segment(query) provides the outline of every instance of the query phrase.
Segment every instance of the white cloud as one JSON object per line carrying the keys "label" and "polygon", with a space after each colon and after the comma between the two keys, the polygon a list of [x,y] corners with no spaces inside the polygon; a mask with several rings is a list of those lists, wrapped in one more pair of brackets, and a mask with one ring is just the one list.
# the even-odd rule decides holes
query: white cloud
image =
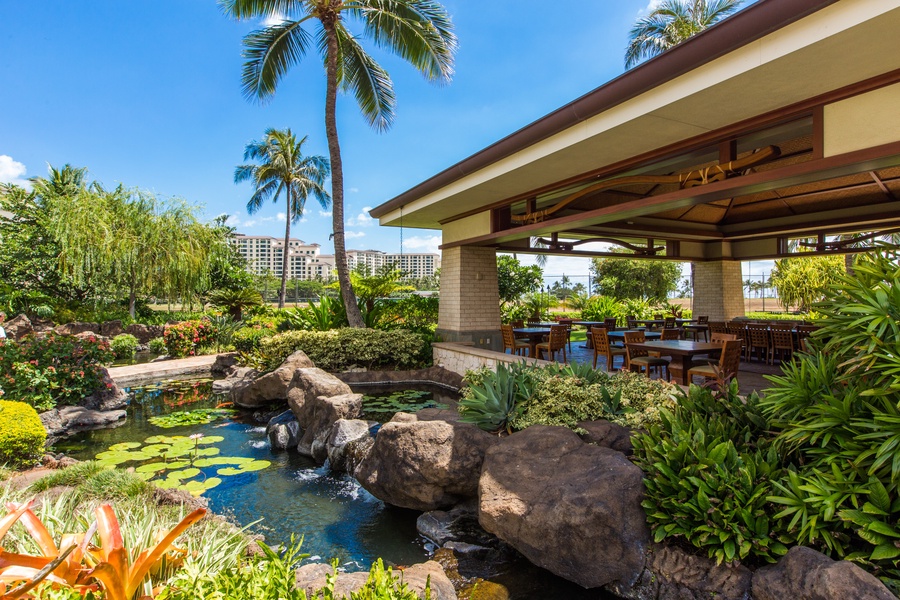
{"label": "white cloud", "polygon": [[224,224],[230,227],[238,227],[242,223],[240,219],[235,215],[228,215]]}
{"label": "white cloud", "polygon": [[368,227],[374,225],[374,220],[368,213],[368,211],[372,210],[372,207],[366,205],[359,214],[354,217],[351,217],[348,221],[348,225],[356,227]]}
{"label": "white cloud", "polygon": [[257,222],[256,220],[252,219],[250,220],[248,220],[243,223],[244,227],[250,227],[254,226]]}
{"label": "white cloud", "polygon": [[333,213],[330,211],[319,210],[318,213],[320,217],[332,217]]}
{"label": "white cloud", "polygon": [[345,238],[347,239],[351,239],[365,237],[365,232],[364,232],[345,231]]}
{"label": "white cloud", "polygon": [[638,13],[639,16],[642,17],[647,15],[658,8],[663,0],[649,0],[648,4],[642,9]]}
{"label": "white cloud", "polygon": [[280,212],[276,214],[276,220],[280,222],[285,222],[286,220],[286,213]]}
{"label": "white cloud", "polygon": [[285,16],[281,14],[276,12],[269,15],[263,20],[263,26],[268,27],[278,25],[287,20]]}
{"label": "white cloud", "polygon": [[350,193],[357,193],[359,192],[359,188],[353,187],[352,187],[347,190]]}
{"label": "white cloud", "polygon": [[24,177],[27,171],[26,167],[23,163],[16,161],[7,155],[0,155],[0,183],[9,183],[23,187],[30,188],[30,183]]}
{"label": "white cloud", "polygon": [[435,235],[431,236],[412,236],[403,240],[403,246],[404,250],[415,250],[433,253],[438,253],[442,239],[440,235]]}

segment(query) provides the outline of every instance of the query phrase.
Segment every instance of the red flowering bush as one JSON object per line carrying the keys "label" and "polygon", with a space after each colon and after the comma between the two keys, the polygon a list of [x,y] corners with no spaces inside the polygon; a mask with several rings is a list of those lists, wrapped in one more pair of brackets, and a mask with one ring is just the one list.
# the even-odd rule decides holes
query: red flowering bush
{"label": "red flowering bush", "polygon": [[166,326],[163,334],[168,356],[178,357],[191,356],[198,354],[198,348],[212,344],[215,332],[210,322],[205,320],[190,320]]}
{"label": "red flowering bush", "polygon": [[48,410],[60,404],[75,404],[98,389],[102,385],[103,365],[108,364],[114,359],[108,343],[93,336],[80,337],[50,333],[39,337],[30,335],[15,343],[7,342],[0,345],[0,397],[26,402],[40,411]]}

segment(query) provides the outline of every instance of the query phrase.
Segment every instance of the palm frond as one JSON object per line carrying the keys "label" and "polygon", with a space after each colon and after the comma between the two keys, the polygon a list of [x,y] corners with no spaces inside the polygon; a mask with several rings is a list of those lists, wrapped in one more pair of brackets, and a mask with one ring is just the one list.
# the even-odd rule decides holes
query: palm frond
{"label": "palm frond", "polygon": [[358,42],[343,26],[336,27],[339,49],[339,82],[343,89],[352,91],[363,115],[369,125],[380,131],[387,130],[393,122],[396,101],[391,80],[388,74],[372,57],[367,54]]}
{"label": "palm frond", "polygon": [[242,69],[242,91],[247,100],[265,100],[273,95],[278,84],[290,68],[301,62],[309,47],[310,36],[302,27],[305,18],[298,21],[288,21],[259,30],[254,31],[244,37],[244,50],[242,55],[246,60]]}

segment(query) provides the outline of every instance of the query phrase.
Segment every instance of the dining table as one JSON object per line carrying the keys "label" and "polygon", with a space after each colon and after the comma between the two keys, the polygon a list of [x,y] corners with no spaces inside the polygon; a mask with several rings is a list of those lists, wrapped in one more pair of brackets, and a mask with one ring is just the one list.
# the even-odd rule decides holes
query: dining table
{"label": "dining table", "polygon": [[685,340],[651,340],[641,343],[633,343],[628,345],[631,347],[656,352],[663,356],[671,356],[674,363],[681,367],[681,384],[687,386],[689,382],[688,372],[693,365],[693,358],[698,355],[704,355],[721,350],[723,346],[719,343],[700,342]]}
{"label": "dining table", "polygon": [[529,354],[530,357],[536,357],[536,346],[546,336],[550,334],[550,327],[543,327],[529,326],[531,327],[517,328],[512,329],[517,338],[528,339],[530,345]]}
{"label": "dining table", "polygon": [[[643,324],[646,326],[651,328],[656,327],[661,327],[665,325],[665,319],[636,319],[634,322],[638,324]],[[692,319],[677,318],[675,321],[676,325],[680,327],[693,321]]]}
{"label": "dining table", "polygon": [[624,341],[625,333],[628,332],[640,332],[644,333],[645,339],[659,339],[661,336],[661,332],[657,331],[647,331],[640,329],[637,330],[633,329],[624,329],[620,330],[616,330],[608,331],[608,336],[610,340],[619,341]]}

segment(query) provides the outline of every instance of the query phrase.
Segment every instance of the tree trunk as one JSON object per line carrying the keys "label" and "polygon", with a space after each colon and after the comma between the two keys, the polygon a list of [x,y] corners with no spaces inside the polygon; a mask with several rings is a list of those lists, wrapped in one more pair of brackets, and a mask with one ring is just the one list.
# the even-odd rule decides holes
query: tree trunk
{"label": "tree trunk", "polygon": [[335,260],[343,303],[345,308],[349,326],[356,328],[364,328],[365,324],[358,306],[350,277],[346,254],[344,226],[343,177],[342,163],[336,121],[337,67],[338,44],[335,31],[335,23],[332,19],[337,18],[336,12],[331,18],[322,18],[323,26],[326,32],[328,45],[326,70],[327,78],[325,116],[325,123],[331,166],[333,218],[333,239],[335,254]]}
{"label": "tree trunk", "polygon": [[289,259],[289,245],[290,227],[292,218],[291,209],[291,186],[289,182],[286,187],[287,202],[286,213],[286,225],[283,252],[281,285],[279,295],[278,308],[283,309],[285,305],[286,289],[287,278]]}
{"label": "tree trunk", "polygon": [[853,269],[854,264],[855,254],[849,253],[844,255],[845,270],[846,274],[851,276],[854,275],[854,267]]}

